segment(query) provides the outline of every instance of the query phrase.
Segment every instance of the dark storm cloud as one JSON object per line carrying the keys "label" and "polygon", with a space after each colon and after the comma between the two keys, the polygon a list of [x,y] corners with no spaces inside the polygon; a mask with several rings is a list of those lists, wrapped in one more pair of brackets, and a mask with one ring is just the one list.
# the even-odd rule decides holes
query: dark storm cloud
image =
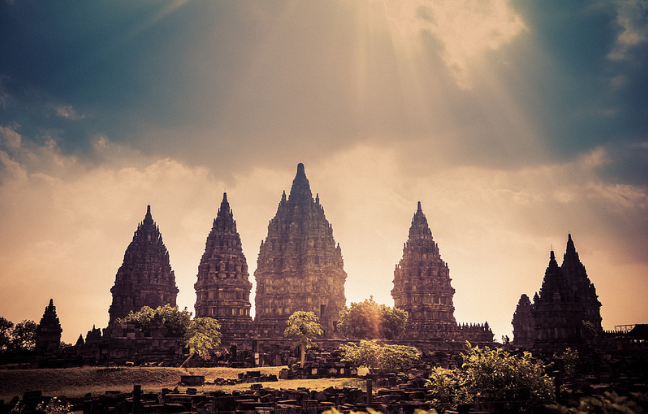
{"label": "dark storm cloud", "polygon": [[[518,2],[514,5],[521,12],[533,38],[543,54],[538,59],[548,59],[550,66],[547,77],[527,79],[539,85],[534,91],[543,105],[535,112],[545,126],[545,135],[558,154],[567,157],[586,152],[599,145],[606,145],[613,142],[630,144],[648,138],[648,124],[646,120],[648,104],[648,84],[645,77],[647,66],[646,39],[628,48],[626,55],[619,59],[612,59],[611,55],[624,29],[618,21],[624,3],[631,5],[633,1],[603,2],[578,1],[570,2],[553,1],[539,2]],[[642,2],[637,2],[636,10],[643,15],[639,24],[646,27],[645,8],[640,7]]]}

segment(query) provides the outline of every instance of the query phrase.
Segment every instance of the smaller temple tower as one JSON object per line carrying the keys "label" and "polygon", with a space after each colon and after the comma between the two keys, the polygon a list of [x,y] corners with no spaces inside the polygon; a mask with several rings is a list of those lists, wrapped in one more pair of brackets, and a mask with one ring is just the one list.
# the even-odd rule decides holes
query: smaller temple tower
{"label": "smaller temple tower", "polygon": [[457,325],[454,315],[453,296],[455,292],[451,285],[448,266],[441,258],[438,246],[434,240],[425,215],[422,211],[420,200],[418,206],[411,223],[408,239],[404,246],[402,258],[395,268],[392,295],[395,306],[408,312],[408,324],[405,335],[413,339],[417,339],[452,336],[457,329]]}
{"label": "smaller temple tower", "polygon": [[242,243],[233,218],[233,213],[228,202],[225,192],[212,228],[207,238],[205,251],[202,257],[198,270],[197,281],[194,286],[196,291],[197,300],[195,305],[196,317],[209,317],[216,318],[221,325],[222,341],[223,345],[235,343],[239,340],[249,338],[253,330],[253,323],[250,314],[251,305],[249,300],[252,284],[249,280],[248,266],[242,250]]}
{"label": "smaller temple tower", "polygon": [[113,300],[109,310],[110,320],[111,325],[116,319],[124,317],[131,311],[138,311],[144,306],[155,308],[168,304],[175,307],[178,289],[175,283],[175,276],[170,264],[168,251],[162,240],[161,232],[152,217],[149,205],[144,220],[140,223],[125,253],[122,265],[118,270],[114,286],[111,289]]}
{"label": "smaller temple tower", "polygon": [[585,329],[590,329],[596,332],[602,332],[602,319],[600,313],[601,304],[598,299],[594,285],[591,282],[575,248],[571,234],[568,234],[568,239],[561,269],[567,281],[569,291],[574,295],[574,300],[580,303],[583,309],[582,321],[590,326]]}
{"label": "smaller temple tower", "polygon": [[533,345],[535,338],[535,330],[533,316],[533,306],[529,298],[526,294],[522,294],[516,308],[512,321],[514,338],[513,339],[513,344],[517,346],[527,348]]}
{"label": "smaller temple tower", "polygon": [[53,299],[50,299],[49,305],[45,309],[43,316],[41,319],[36,331],[36,351],[40,354],[52,354],[59,351],[61,338],[62,329],[56,312],[56,308],[53,303]]}

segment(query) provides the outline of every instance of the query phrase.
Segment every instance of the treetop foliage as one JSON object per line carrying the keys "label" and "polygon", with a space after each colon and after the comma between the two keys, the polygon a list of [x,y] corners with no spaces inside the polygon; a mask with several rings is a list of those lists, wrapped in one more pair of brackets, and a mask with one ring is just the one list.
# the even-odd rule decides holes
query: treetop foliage
{"label": "treetop foliage", "polygon": [[18,323],[14,327],[14,323],[2,317],[0,317],[0,352],[13,352],[30,351],[35,349],[37,324],[31,320],[24,320]]}
{"label": "treetop foliage", "polygon": [[341,333],[349,338],[360,339],[395,339],[404,332],[407,321],[407,312],[397,308],[393,308],[386,305],[376,303],[372,297],[362,302],[352,302],[350,306],[346,306],[340,311],[339,320],[337,326]]}
{"label": "treetop foliage", "polygon": [[284,331],[284,337],[292,339],[295,344],[302,345],[309,349],[313,344],[313,339],[321,336],[323,332],[318,318],[314,312],[296,311],[289,318],[286,322],[287,326]]}
{"label": "treetop foliage", "polygon": [[133,324],[147,335],[151,335],[151,330],[157,325],[163,324],[164,328],[164,335],[167,337],[184,337],[190,324],[192,314],[186,308],[180,311],[178,306],[171,306],[167,304],[154,309],[148,306],[144,306],[137,312],[130,311],[126,317],[122,318],[118,318],[115,322],[117,324]]}
{"label": "treetop foliage", "polygon": [[208,317],[203,317],[192,320],[187,329],[185,335],[186,346],[191,354],[196,354],[202,358],[207,358],[211,350],[219,346],[221,341],[220,325],[216,319]]}

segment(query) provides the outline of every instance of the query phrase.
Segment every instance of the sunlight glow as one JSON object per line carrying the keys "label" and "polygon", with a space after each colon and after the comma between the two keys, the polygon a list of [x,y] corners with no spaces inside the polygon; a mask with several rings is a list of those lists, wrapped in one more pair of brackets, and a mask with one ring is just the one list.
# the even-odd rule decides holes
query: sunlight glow
{"label": "sunlight glow", "polygon": [[460,86],[470,89],[471,85],[470,74],[472,64],[487,50],[495,50],[511,42],[514,38],[527,29],[521,18],[509,6],[509,0],[492,0],[488,1],[478,0],[411,0],[407,1],[393,0],[375,0],[383,3],[393,30],[403,37],[419,36],[422,32],[427,32],[436,38],[443,46],[442,57]]}

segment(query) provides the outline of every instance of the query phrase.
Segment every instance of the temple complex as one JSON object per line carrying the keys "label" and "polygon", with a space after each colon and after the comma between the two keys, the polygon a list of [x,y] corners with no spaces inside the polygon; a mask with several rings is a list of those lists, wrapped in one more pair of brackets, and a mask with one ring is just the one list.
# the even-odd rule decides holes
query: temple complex
{"label": "temple complex", "polygon": [[420,347],[442,349],[450,342],[454,341],[462,344],[466,340],[476,343],[492,343],[493,335],[487,324],[468,324],[458,325],[454,316],[453,298],[455,291],[452,287],[447,264],[441,258],[438,246],[434,240],[425,215],[422,211],[421,205],[419,201],[418,206],[411,223],[408,239],[404,246],[402,259],[395,267],[392,294],[395,306],[408,312],[407,327],[403,339],[411,341]]}
{"label": "temple complex", "polygon": [[312,311],[318,316],[326,337],[334,336],[335,324],[340,311],[345,305],[344,283],[346,279],[340,246],[335,243],[332,228],[326,218],[318,196],[313,200],[309,182],[305,174],[304,165],[300,163],[288,197],[283,193],[276,215],[269,223],[267,238],[261,243],[255,275],[257,285],[255,301],[257,332],[261,338],[281,338],[287,320],[294,311]]}
{"label": "temple complex", "polygon": [[113,300],[109,310],[111,324],[118,318],[124,317],[131,311],[139,311],[144,305],[154,308],[168,304],[175,307],[178,290],[176,286],[174,273],[170,265],[169,254],[163,242],[159,229],[151,215],[150,206],[148,206],[144,220],[139,224],[131,242],[126,250],[122,264],[117,273],[115,283],[111,290]]}
{"label": "temple complex", "polygon": [[206,242],[206,247],[198,269],[197,281],[194,286],[196,291],[195,317],[212,317],[217,319],[221,326],[222,344],[227,345],[248,338],[253,330],[253,323],[250,313],[251,304],[249,298],[252,286],[249,277],[247,262],[243,253],[241,241],[226,194],[224,192],[223,199]]}
{"label": "temple complex", "polygon": [[36,331],[36,351],[40,354],[52,354],[58,352],[60,347],[62,329],[56,312],[56,308],[53,303],[53,299],[50,299],[49,305],[45,309],[43,316],[41,319]]}
{"label": "temple complex", "polygon": [[[514,343],[518,343],[518,330],[522,334],[522,342],[531,341],[536,349],[544,349],[548,350],[561,348],[581,346],[602,332],[600,310],[601,305],[598,299],[594,285],[591,283],[575,249],[571,235],[569,235],[562,265],[558,266],[553,250],[551,251],[549,263],[547,267],[540,292],[535,294],[532,309],[532,319],[522,318],[516,315],[513,320],[515,332]],[[524,337],[531,334],[531,338]]]}

